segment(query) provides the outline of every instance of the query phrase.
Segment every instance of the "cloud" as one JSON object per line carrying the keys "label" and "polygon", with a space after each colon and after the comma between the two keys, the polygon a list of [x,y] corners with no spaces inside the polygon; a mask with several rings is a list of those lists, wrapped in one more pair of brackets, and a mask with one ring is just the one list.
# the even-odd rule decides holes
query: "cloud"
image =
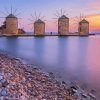
{"label": "cloud", "polygon": [[100,1],[94,1],[96,2],[92,2],[87,5],[90,7],[96,9],[100,9]]}
{"label": "cloud", "polygon": [[100,14],[96,14],[92,15],[89,15],[88,14],[87,19],[90,23],[90,30],[92,31],[96,30],[100,30]]}

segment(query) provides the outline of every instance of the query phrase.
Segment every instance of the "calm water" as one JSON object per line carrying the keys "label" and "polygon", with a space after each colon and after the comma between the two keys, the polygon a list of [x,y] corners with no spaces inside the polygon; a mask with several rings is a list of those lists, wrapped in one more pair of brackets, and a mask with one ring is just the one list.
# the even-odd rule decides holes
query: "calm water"
{"label": "calm water", "polygon": [[[0,38],[0,50],[6,51],[8,53],[16,57],[19,57],[29,62],[39,66],[41,68],[47,71],[47,72],[51,72],[52,70],[56,76],[61,78],[64,80],[69,80],[73,81],[74,80],[78,80],[81,86],[84,84],[85,85],[87,85],[87,86],[97,90],[99,95],[100,87],[100,37],[98,34],[97,36],[83,37],[39,37],[41,38],[33,37],[26,37],[12,38],[8,38],[4,37]],[[82,82],[83,84],[81,84]]]}

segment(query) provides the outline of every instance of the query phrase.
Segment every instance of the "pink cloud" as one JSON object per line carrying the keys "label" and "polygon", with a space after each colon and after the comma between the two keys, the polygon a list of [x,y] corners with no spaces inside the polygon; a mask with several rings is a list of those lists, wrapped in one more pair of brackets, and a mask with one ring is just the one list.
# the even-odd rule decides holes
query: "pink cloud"
{"label": "pink cloud", "polygon": [[96,9],[100,9],[100,1],[97,1],[93,2],[87,5],[90,7]]}

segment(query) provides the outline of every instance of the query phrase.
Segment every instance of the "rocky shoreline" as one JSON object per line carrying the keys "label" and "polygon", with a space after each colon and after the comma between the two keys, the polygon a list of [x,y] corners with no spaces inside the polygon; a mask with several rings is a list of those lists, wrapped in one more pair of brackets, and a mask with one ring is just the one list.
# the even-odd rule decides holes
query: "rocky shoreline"
{"label": "rocky shoreline", "polygon": [[0,54],[0,100],[96,100],[96,98],[93,94],[84,92],[79,86],[73,85],[69,85],[63,81],[61,82],[60,82],[56,79],[53,77],[53,73],[46,73],[39,69],[31,65],[25,64],[21,61],[18,59],[7,56],[9,55],[4,54]]}

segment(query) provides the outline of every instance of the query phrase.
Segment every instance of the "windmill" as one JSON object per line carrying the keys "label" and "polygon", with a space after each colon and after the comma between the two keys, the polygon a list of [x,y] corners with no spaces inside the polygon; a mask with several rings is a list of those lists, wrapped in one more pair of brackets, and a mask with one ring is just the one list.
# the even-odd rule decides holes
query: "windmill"
{"label": "windmill", "polygon": [[[79,33],[79,35],[88,35],[89,34],[89,22],[86,20],[86,16],[80,14],[80,17],[79,20],[77,19],[78,20],[78,33]],[[77,18],[78,18],[78,17]]]}
{"label": "windmill", "polygon": [[21,14],[17,12],[18,9],[13,10],[11,6],[11,10],[10,8],[11,11],[9,12],[7,8],[5,8],[5,12],[0,11],[5,17],[0,17],[0,18],[4,18],[5,19],[4,23],[5,22],[4,26],[5,25],[5,27],[3,27],[2,33],[6,34],[7,35],[13,35],[18,34],[18,20],[17,16]]}
{"label": "windmill", "polygon": [[44,35],[45,33],[45,21],[47,20],[43,20],[44,18],[45,17],[40,14],[42,13],[37,14],[36,11],[34,15],[31,14],[32,19],[28,19],[33,23],[30,24],[33,24],[34,28],[34,35]]}
{"label": "windmill", "polygon": [[65,13],[67,12],[66,11],[61,9],[61,11],[60,12],[56,10],[55,16],[58,18],[53,18],[58,20],[58,34],[63,35],[69,35],[69,18],[65,16],[69,15]]}

